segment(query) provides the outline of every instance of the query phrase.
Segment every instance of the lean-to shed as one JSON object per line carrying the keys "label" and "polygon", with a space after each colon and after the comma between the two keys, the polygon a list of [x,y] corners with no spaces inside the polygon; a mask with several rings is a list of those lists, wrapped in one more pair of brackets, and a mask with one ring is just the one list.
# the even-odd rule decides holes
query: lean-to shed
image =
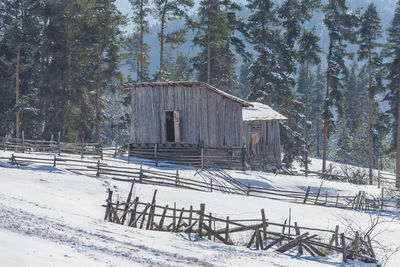
{"label": "lean-to shed", "polygon": [[250,164],[253,169],[261,168],[262,169],[270,169],[279,168],[281,164],[280,135],[279,128],[279,121],[288,119],[286,117],[280,114],[267,105],[256,102],[250,102],[252,106],[243,108],[243,120],[246,151],[247,162]]}

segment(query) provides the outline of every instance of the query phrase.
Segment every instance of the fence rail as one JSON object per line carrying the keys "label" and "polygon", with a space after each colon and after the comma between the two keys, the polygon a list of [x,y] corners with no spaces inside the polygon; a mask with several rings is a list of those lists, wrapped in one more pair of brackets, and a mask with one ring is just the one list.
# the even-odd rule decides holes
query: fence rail
{"label": "fence rail", "polygon": [[187,177],[178,171],[174,171],[148,170],[141,167],[119,166],[107,163],[107,160],[81,160],[62,157],[55,155],[49,158],[37,157],[32,157],[27,155],[21,156],[13,154],[9,159],[10,163],[19,166],[29,163],[38,163],[44,165],[50,165],[54,167],[61,165],[62,167],[72,171],[88,172],[97,176],[104,175],[108,176],[115,180],[127,182],[137,182],[145,184],[151,184],[209,192],[217,191],[219,192],[264,198],[294,203],[322,206],[334,208],[375,211],[377,210],[384,211],[398,211],[400,207],[400,200],[389,196],[385,196],[385,192],[382,187],[380,198],[369,198],[365,192],[360,191],[353,196],[340,195],[338,194],[334,195],[330,194],[326,191],[322,193],[322,182],[316,193],[311,191],[311,186],[308,186],[306,192],[302,191],[292,191],[269,188],[258,187],[250,184],[244,185],[233,178],[223,171],[214,171],[207,169],[209,176],[199,173],[203,180],[196,180],[191,176]]}

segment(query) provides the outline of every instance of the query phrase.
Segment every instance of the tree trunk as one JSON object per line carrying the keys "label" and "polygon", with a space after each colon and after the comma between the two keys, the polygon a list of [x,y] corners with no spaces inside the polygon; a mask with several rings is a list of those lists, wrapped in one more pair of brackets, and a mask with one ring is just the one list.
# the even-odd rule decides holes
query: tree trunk
{"label": "tree trunk", "polygon": [[[305,122],[306,120],[305,127],[305,170],[308,171],[308,122],[309,116],[308,112],[309,106],[308,107],[309,97],[309,63],[307,59],[306,61],[306,69],[305,84],[306,88],[305,93]],[[308,176],[308,174],[306,171],[305,176]]]}
{"label": "tree trunk", "polygon": [[399,78],[398,79],[398,107],[397,126],[397,140],[396,159],[396,188],[400,189],[400,68],[398,71]]}
{"label": "tree trunk", "polygon": [[144,33],[143,24],[143,0],[141,0],[140,7],[140,82],[144,81],[143,80],[143,65],[144,61],[143,54],[143,37]]}
{"label": "tree trunk", "polygon": [[210,31],[210,25],[208,25],[207,34],[207,83],[210,84],[210,67],[211,53],[210,48],[211,50]]}
{"label": "tree trunk", "polygon": [[101,83],[102,85],[103,64],[102,59],[104,51],[104,47],[99,48],[99,54],[97,70],[97,95],[96,122],[96,134],[97,142],[101,144]]}
{"label": "tree trunk", "polygon": [[67,44],[68,42],[67,51],[67,57],[68,75],[67,86],[67,90],[71,95],[72,87],[71,70],[72,60],[72,28],[70,24],[69,24],[67,28]]}
{"label": "tree trunk", "polygon": [[169,0],[165,0],[161,19],[161,23],[160,40],[160,75],[162,75],[164,66],[163,65],[164,44],[164,37],[165,23],[165,19],[167,8],[167,1]]}
{"label": "tree trunk", "polygon": [[327,74],[326,89],[326,95],[324,103],[324,111],[326,116],[324,116],[323,136],[323,149],[322,168],[322,172],[325,172],[326,170],[327,153],[328,147],[328,116],[329,106],[327,102],[326,101],[329,97],[329,93],[330,83],[329,74]]}
{"label": "tree trunk", "polygon": [[[16,104],[17,106],[19,102],[20,92],[20,83],[19,79],[20,67],[20,57],[21,47],[20,44],[17,48],[17,54],[16,71],[15,75],[16,83]],[[16,135],[17,141],[19,144],[20,130],[20,114],[18,110],[16,113]]]}
{"label": "tree trunk", "polygon": [[368,121],[369,127],[368,132],[369,152],[369,184],[372,185],[373,181],[373,175],[372,171],[373,165],[373,143],[372,126],[373,128],[372,115],[373,101],[371,92],[372,88],[372,71],[371,56],[371,52],[369,49],[368,68],[369,80],[368,101]]}

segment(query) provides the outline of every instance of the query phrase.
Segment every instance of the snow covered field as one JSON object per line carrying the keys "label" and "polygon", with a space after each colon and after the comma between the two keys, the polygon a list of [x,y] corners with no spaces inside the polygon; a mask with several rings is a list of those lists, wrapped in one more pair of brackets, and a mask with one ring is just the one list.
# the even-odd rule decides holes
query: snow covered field
{"label": "snow covered field", "polygon": [[[294,248],[289,254],[278,253],[273,250],[263,251],[250,250],[244,247],[225,245],[211,241],[198,239],[195,235],[149,231],[131,228],[103,221],[105,201],[108,187],[113,190],[115,199],[125,200],[129,190],[129,183],[119,182],[103,177],[88,176],[38,164],[20,168],[0,168],[0,261],[2,266],[162,266],[345,266],[341,261],[341,255],[332,255],[328,257],[319,257],[299,256]],[[303,226],[333,229],[338,224],[343,232],[349,220],[365,229],[376,214],[371,213],[290,203],[266,199],[218,193],[201,192],[151,185],[136,184],[134,193],[145,201],[151,201],[154,189],[158,189],[157,200],[159,205],[177,203],[177,207],[197,206],[205,202],[207,210],[218,216],[229,216],[233,218],[260,218],[260,208],[265,208],[267,218],[272,221],[283,222],[288,216],[289,207],[292,212],[292,220]],[[309,185],[315,190],[322,184],[320,179],[308,177],[296,177],[255,172],[229,171],[230,175],[243,182],[270,188],[276,188],[288,190],[305,190]],[[388,250],[377,249],[378,258],[383,259],[399,246],[400,232],[400,222],[398,214],[385,214],[380,217],[382,223],[376,228],[376,233],[381,232],[375,239],[384,245]],[[323,190],[351,195],[363,190],[372,195],[378,195],[379,191],[376,187],[324,181]],[[398,266],[400,261],[400,253],[395,253],[389,260],[386,266]],[[196,175],[196,170],[179,170],[185,176]],[[359,262],[349,262],[349,266],[362,266],[367,265]],[[9,156],[9,153],[0,152],[0,156]]]}

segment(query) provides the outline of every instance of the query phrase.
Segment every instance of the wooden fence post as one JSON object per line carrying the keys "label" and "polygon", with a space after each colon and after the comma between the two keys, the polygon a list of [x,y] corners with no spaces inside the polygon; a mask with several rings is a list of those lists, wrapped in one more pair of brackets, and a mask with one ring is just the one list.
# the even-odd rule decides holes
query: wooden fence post
{"label": "wooden fence post", "polygon": [[56,167],[56,155],[54,155],[54,158],[53,167]]}
{"label": "wooden fence post", "polygon": [[210,189],[212,193],[213,191],[213,186],[212,177],[210,177]]}
{"label": "wooden fence post", "polygon": [[225,234],[225,238],[226,242],[230,242],[228,241],[229,237],[229,216],[227,216],[226,223]]}
{"label": "wooden fence post", "polygon": [[267,240],[267,227],[266,222],[265,213],[264,209],[261,209],[262,222],[263,234],[263,240]]}
{"label": "wooden fence post", "polygon": [[142,164],[141,162],[139,173],[139,182],[142,183],[143,183],[143,175],[142,168]]}
{"label": "wooden fence post", "polygon": [[157,157],[158,151],[157,152],[158,148],[156,143],[154,146],[154,154],[155,166],[158,167],[158,161]]}
{"label": "wooden fence post", "polygon": [[381,175],[379,167],[378,169],[378,178],[377,176],[378,190],[380,187],[381,179]]}
{"label": "wooden fence post", "polygon": [[381,191],[381,210],[385,209],[384,208],[384,189],[382,186]]}
{"label": "wooden fence post", "polygon": [[22,131],[22,152],[25,153],[25,142],[24,135],[24,131]]}
{"label": "wooden fence post", "polygon": [[343,258],[343,262],[347,262],[347,258],[346,243],[344,233],[341,233],[341,238],[342,248]]}
{"label": "wooden fence post", "polygon": [[118,145],[116,145],[114,153],[114,158],[116,158],[117,154]]}
{"label": "wooden fence post", "polygon": [[311,186],[309,186],[308,185],[307,190],[305,194],[305,197],[303,201],[303,203],[306,203],[308,197],[310,192]]}
{"label": "wooden fence post", "polygon": [[58,154],[60,157],[61,153],[60,141],[61,137],[61,133],[59,130],[58,135]]}
{"label": "wooden fence post", "polygon": [[6,149],[6,143],[5,139],[7,138],[3,137],[3,148],[5,153]]}
{"label": "wooden fence post", "polygon": [[317,195],[315,200],[315,204],[316,204],[318,203],[318,199],[320,194],[323,182],[321,182],[320,186],[317,192]]}
{"label": "wooden fence post", "polygon": [[251,188],[250,182],[248,182],[247,191],[247,196],[251,195],[250,194]]}
{"label": "wooden fence post", "polygon": [[102,142],[100,142],[99,146],[100,144],[100,152],[101,160],[103,160],[103,149]]}
{"label": "wooden fence post", "polygon": [[242,170],[245,171],[246,167],[246,148],[244,145],[242,148]]}
{"label": "wooden fence post", "polygon": [[175,186],[178,187],[179,179],[179,173],[177,169],[176,172],[176,177]]}
{"label": "wooden fence post", "polygon": [[[212,229],[212,214],[210,211],[209,216],[209,225],[208,223],[209,229]],[[212,234],[211,236],[211,231],[208,231],[208,239],[211,240],[211,238]]]}
{"label": "wooden fence post", "polygon": [[113,190],[112,192],[109,188],[108,190],[108,197],[106,201],[107,203],[105,215],[104,219],[105,221],[108,217],[110,211],[112,199]]}
{"label": "wooden fence post", "polygon": [[202,227],[204,218],[205,204],[201,203],[200,206],[199,223],[198,230],[198,234],[201,239],[202,236]]}
{"label": "wooden fence post", "polygon": [[192,219],[193,207],[194,206],[190,205],[189,220],[188,222],[189,226],[192,224]]}
{"label": "wooden fence post", "polygon": [[83,160],[84,152],[84,146],[83,142],[84,144],[84,140],[82,137],[81,150],[81,160]]}
{"label": "wooden fence post", "polygon": [[96,176],[100,176],[100,160],[98,160],[97,167],[97,171]]}
{"label": "wooden fence post", "polygon": [[204,149],[205,148],[201,147],[201,169],[204,169]]}

